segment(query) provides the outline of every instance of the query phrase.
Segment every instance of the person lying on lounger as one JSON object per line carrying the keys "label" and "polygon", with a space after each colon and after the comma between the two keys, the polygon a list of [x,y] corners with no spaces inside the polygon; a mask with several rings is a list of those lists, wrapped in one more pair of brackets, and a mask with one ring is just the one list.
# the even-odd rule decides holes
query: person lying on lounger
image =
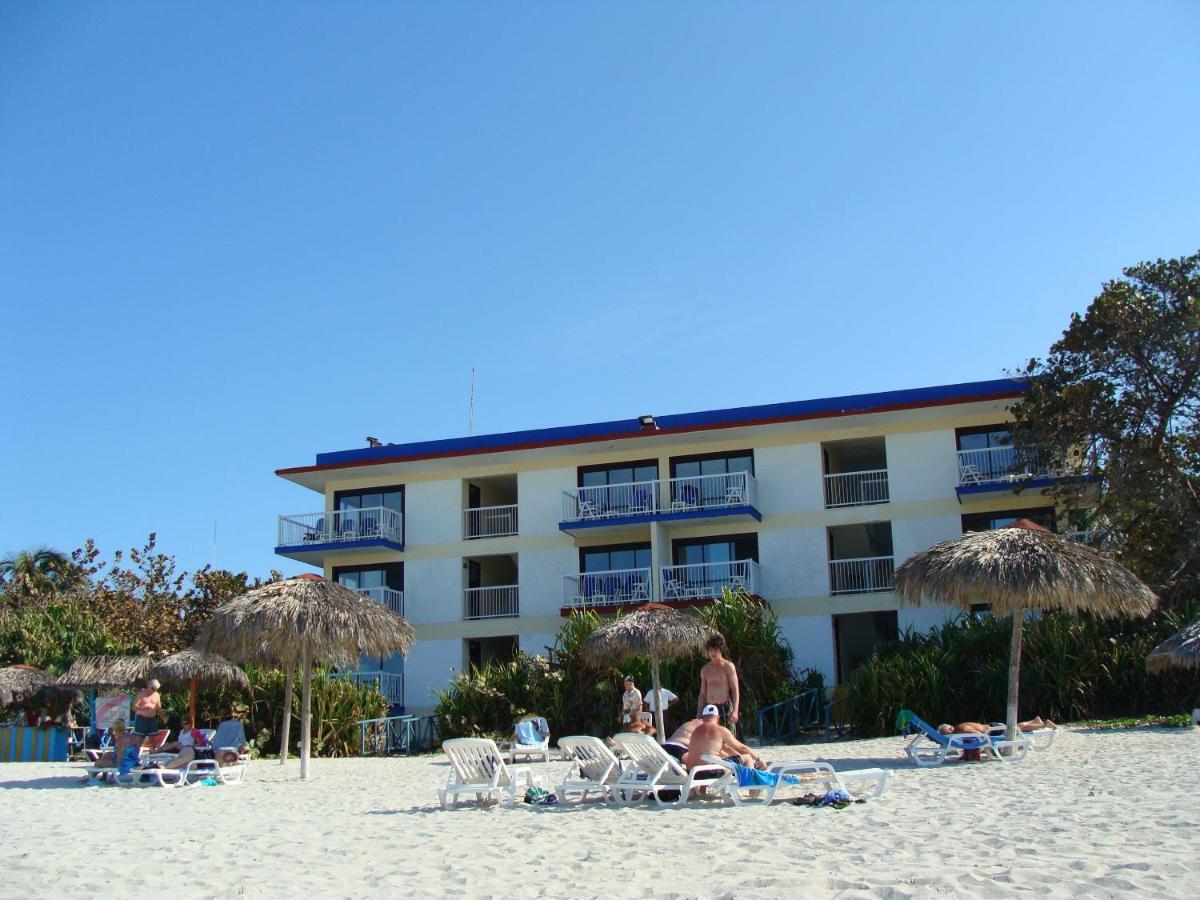
{"label": "person lying on lounger", "polygon": [[[939,725],[938,731],[943,734],[988,734],[992,730],[990,726],[977,722],[963,722],[953,726],[946,724]],[[1056,729],[1055,723],[1049,720],[1045,720],[1040,716],[1017,724],[1018,731],[1027,732],[1045,728],[1050,729]]]}
{"label": "person lying on lounger", "polygon": [[237,751],[230,748],[213,749],[202,732],[194,728],[189,716],[183,718],[178,738],[173,747],[178,754],[161,767],[169,769],[182,769],[194,760],[216,760],[220,766],[234,765],[238,759]]}

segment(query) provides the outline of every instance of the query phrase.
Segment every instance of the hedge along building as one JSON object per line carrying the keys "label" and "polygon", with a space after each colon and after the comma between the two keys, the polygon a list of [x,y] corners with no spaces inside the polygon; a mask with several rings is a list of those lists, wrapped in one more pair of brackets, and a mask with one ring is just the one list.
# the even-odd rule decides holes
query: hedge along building
{"label": "hedge along building", "polygon": [[893,590],[894,568],[908,556],[941,540],[1026,517],[1053,529],[1067,530],[1046,493],[1054,481],[1010,445],[1007,408],[1025,389],[1021,381],[998,380],[581,425],[320,453],[314,465],[282,469],[276,474],[322,495],[304,513],[279,516],[276,553],[320,567],[326,575],[402,612],[418,633],[408,659],[363,660],[359,678],[376,682],[392,702],[416,713],[433,707],[432,689],[443,687],[455,671],[523,651],[543,654],[567,614],[582,607],[608,612],[652,601],[685,608],[710,602],[725,587],[741,588],[774,607],[800,666],[823,671],[828,684],[842,683],[876,643],[909,628],[923,631],[957,613],[947,608],[900,608]]}

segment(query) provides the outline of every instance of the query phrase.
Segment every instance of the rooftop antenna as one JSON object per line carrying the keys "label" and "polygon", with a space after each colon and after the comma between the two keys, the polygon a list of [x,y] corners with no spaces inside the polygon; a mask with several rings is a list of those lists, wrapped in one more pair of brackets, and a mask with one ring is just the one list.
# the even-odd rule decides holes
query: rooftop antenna
{"label": "rooftop antenna", "polygon": [[469,396],[468,413],[468,437],[473,433],[473,424],[475,401],[476,368],[472,366],[471,373],[471,380]]}

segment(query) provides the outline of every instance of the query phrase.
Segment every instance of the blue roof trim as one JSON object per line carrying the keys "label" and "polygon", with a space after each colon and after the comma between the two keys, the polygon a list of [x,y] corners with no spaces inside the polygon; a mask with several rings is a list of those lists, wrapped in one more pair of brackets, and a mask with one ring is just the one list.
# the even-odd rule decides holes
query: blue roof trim
{"label": "blue roof trim", "polygon": [[618,527],[656,522],[675,521],[694,519],[703,519],[735,515],[747,515],[761,522],[763,516],[754,506],[748,504],[736,506],[705,509],[681,510],[642,514],[560,522],[559,527],[561,531],[569,533],[573,531],[607,527]]}
{"label": "blue roof trim", "polygon": [[384,538],[366,538],[361,540],[317,543],[307,543],[299,545],[283,545],[274,547],[276,555],[284,555],[307,554],[343,550],[351,550],[383,547],[401,552],[405,549],[403,544]]}
{"label": "blue roof trim", "polygon": [[[785,420],[865,413],[882,408],[915,407],[973,400],[1015,394],[1024,390],[1025,380],[1005,378],[992,380],[762,405],[731,408],[671,415],[655,416],[659,431],[690,430],[721,426],[727,427],[767,420]],[[577,442],[602,438],[628,438],[653,434],[642,429],[637,418],[596,423],[408,443],[316,454],[316,466],[383,461],[413,457],[441,456],[495,451],[515,447]]]}

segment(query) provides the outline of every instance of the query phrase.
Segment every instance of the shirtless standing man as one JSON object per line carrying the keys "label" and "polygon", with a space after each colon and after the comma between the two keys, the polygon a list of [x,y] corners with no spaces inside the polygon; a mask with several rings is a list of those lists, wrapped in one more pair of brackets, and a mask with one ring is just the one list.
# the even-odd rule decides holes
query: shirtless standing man
{"label": "shirtless standing man", "polygon": [[739,711],[740,694],[736,669],[733,663],[723,657],[727,646],[722,635],[716,633],[706,641],[706,651],[711,661],[701,669],[701,682],[698,699],[697,712],[698,718],[703,707],[712,704],[719,709],[724,724],[731,729],[735,728],[740,718]]}

